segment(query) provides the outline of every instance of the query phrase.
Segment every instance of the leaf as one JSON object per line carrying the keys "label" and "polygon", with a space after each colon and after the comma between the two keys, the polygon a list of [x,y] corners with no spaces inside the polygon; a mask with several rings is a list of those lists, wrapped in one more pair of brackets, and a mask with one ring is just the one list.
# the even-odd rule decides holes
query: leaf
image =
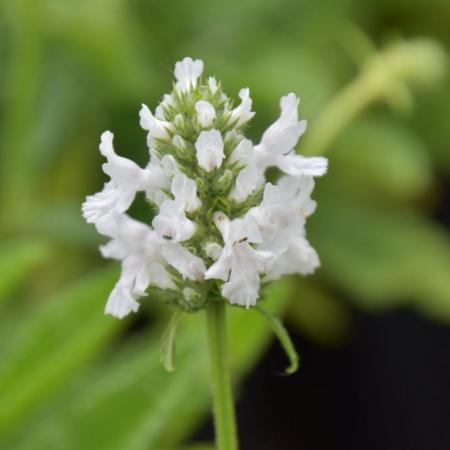
{"label": "leaf", "polygon": [[1,275],[0,282],[0,304],[7,299],[7,296],[22,283],[30,274],[34,270],[48,258],[50,248],[48,244],[41,240],[27,238],[23,239],[6,240],[0,243],[0,271]]}
{"label": "leaf", "polygon": [[100,351],[101,351],[122,326],[120,321],[103,316],[103,306],[117,273],[116,269],[106,268],[79,281],[75,285],[59,294],[23,318],[9,341],[4,343],[1,356],[3,361],[0,370],[0,388],[2,392],[0,414],[0,433],[4,433],[20,426],[23,420],[38,408],[40,404],[76,375],[80,369]]}
{"label": "leaf", "polygon": [[199,444],[194,444],[187,446],[183,447],[182,446],[180,450],[215,450],[215,444],[213,443],[201,443]]}
{"label": "leaf", "polygon": [[349,337],[352,325],[352,320],[348,305],[322,287],[319,283],[309,279],[302,278],[297,280],[296,294],[291,300],[285,319],[290,327],[294,327],[305,336],[325,346],[334,346],[339,345]]}
{"label": "leaf", "polygon": [[175,354],[176,336],[179,323],[183,313],[181,309],[177,309],[173,314],[170,320],[168,325],[164,331],[161,338],[161,362],[166,370],[169,372],[173,372],[175,369]]}
{"label": "leaf", "polygon": [[293,343],[286,329],[280,319],[258,305],[255,308],[268,322],[283,348],[291,364],[285,370],[286,374],[291,374],[295,373],[298,369],[299,361],[299,357],[297,353]]}
{"label": "leaf", "polygon": [[[42,450],[50,448],[63,448],[67,450],[77,450],[81,448],[94,448],[98,450],[116,450],[175,449],[193,432],[210,409],[209,372],[207,355],[206,320],[202,312],[185,315],[183,326],[178,333],[177,358],[177,371],[168,374],[160,364],[159,332],[155,330],[140,337],[129,340],[126,346],[117,350],[110,359],[99,364],[81,377],[61,395],[36,416],[25,434],[19,431],[5,443],[5,447],[20,450]],[[240,379],[254,365],[269,342],[271,332],[259,316],[241,308],[228,306],[229,315],[230,347],[234,351],[229,355],[234,379]],[[289,279],[274,284],[265,292],[264,301],[273,313],[281,313],[287,304],[292,284]]]}
{"label": "leaf", "polygon": [[332,170],[327,176],[326,185],[332,180],[334,184],[345,183],[351,185],[353,190],[361,195],[382,198],[385,202],[388,195],[389,199],[402,200],[413,199],[424,192],[430,185],[432,181],[432,171],[430,158],[427,149],[416,135],[411,130],[383,117],[372,116],[355,122],[342,136],[333,148]]}
{"label": "leaf", "polygon": [[367,205],[333,191],[333,195],[329,197],[323,196],[317,214],[311,218],[309,229],[312,242],[316,245],[322,260],[321,272],[331,281],[351,295],[359,305],[371,309],[381,309],[408,302],[427,314],[444,321],[450,321],[450,284],[448,276],[450,272],[450,242],[444,231],[421,215],[412,211],[403,211],[385,206]]}

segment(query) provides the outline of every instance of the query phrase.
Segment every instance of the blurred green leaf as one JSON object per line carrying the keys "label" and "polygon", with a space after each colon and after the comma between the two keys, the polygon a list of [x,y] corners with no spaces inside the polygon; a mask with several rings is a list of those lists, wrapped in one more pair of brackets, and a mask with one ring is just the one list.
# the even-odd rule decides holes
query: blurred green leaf
{"label": "blurred green leaf", "polygon": [[265,318],[272,329],[274,333],[277,337],[285,352],[291,364],[285,369],[286,374],[291,374],[295,373],[298,369],[299,363],[299,356],[291,339],[288,333],[281,320],[277,317],[258,305],[255,306],[256,310]]}
{"label": "blurred green leaf", "polygon": [[349,183],[355,191],[365,195],[369,194],[386,200],[386,195],[395,200],[409,200],[423,193],[425,189],[429,187],[432,181],[431,161],[426,149],[417,136],[413,132],[386,118],[378,117],[370,117],[356,122],[344,133],[334,147],[329,176],[336,183]]}
{"label": "blurred green leaf", "polygon": [[[352,328],[352,319],[348,306],[334,296],[323,287],[309,280],[303,279],[299,279],[297,284],[296,295],[292,297],[286,316],[286,321],[290,327],[295,327],[301,333],[311,339],[323,345],[330,346],[334,346],[342,344],[349,336]],[[319,276],[321,271],[319,268]]]}
{"label": "blurred green leaf", "polygon": [[73,377],[76,373],[106,345],[121,327],[122,322],[103,316],[103,307],[118,270],[108,268],[83,280],[32,311],[18,325],[13,336],[3,347],[1,353],[2,364],[0,368],[0,386],[2,393],[0,400],[0,432],[5,432],[20,426],[22,420],[32,413],[46,397],[50,396]]}
{"label": "blurred green leaf", "polygon": [[40,265],[47,260],[50,250],[48,243],[41,240],[29,239],[21,239],[5,240],[0,243],[0,271],[1,275],[0,282],[0,304],[4,302],[12,291],[25,283],[27,277]]}
{"label": "blurred green leaf", "polygon": [[173,314],[167,326],[162,335],[161,340],[161,361],[165,369],[169,372],[173,372],[175,369],[175,362],[176,340],[177,330],[181,319],[183,314],[181,309],[177,309]]}
{"label": "blurred green leaf", "polygon": [[410,302],[421,310],[438,319],[446,321],[450,321],[450,284],[448,278],[450,271],[450,244],[448,238],[442,230],[417,213],[392,209],[360,203],[341,196],[335,191],[329,198],[322,198],[319,210],[312,220],[309,228],[312,239],[316,243],[322,259],[322,272],[353,297],[362,306],[373,309],[391,307],[400,302]]}
{"label": "blurred green leaf", "polygon": [[[178,334],[177,370],[169,375],[160,364],[159,332],[147,333],[130,341],[123,349],[119,349],[110,360],[98,365],[76,382],[41,414],[36,419],[26,435],[18,433],[15,440],[9,440],[7,444],[21,450],[34,449],[63,448],[67,450],[84,448],[128,450],[152,448],[164,450],[176,448],[190,435],[208,411],[210,402],[208,358],[206,332],[206,320],[203,313],[185,315],[184,323]],[[271,337],[271,330],[260,316],[240,308],[230,306],[229,328],[230,334],[231,364],[235,377],[242,377],[256,362]],[[271,285],[265,296],[268,309],[275,313],[281,313],[288,302],[292,283],[288,280]],[[169,425],[176,423],[176,427]]]}

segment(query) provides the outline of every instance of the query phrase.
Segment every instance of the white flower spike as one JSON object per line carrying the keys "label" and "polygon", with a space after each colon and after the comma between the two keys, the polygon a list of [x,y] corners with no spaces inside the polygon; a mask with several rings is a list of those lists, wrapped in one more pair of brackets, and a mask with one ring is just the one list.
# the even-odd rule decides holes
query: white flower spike
{"label": "white flower spike", "polygon": [[176,62],[174,73],[177,80],[176,87],[180,92],[186,92],[190,90],[196,88],[198,79],[203,71],[203,61],[199,60],[193,61],[191,58],[187,57],[180,62]]}
{"label": "white flower spike", "polygon": [[[82,207],[84,219],[96,226],[98,232],[110,239],[101,249],[102,256],[120,261],[122,266],[121,275],[107,302],[105,313],[121,318],[138,310],[140,300],[156,288],[170,294],[169,300],[185,310],[193,311],[207,307],[212,300],[221,297],[232,303],[249,308],[258,302],[260,285],[290,273],[310,274],[319,266],[319,257],[306,238],[305,227],[307,219],[315,210],[317,204],[310,198],[314,185],[314,177],[324,175],[327,169],[327,159],[318,157],[310,158],[296,154],[294,150],[299,139],[306,129],[306,121],[298,119],[299,98],[292,93],[281,97],[281,115],[264,133],[256,146],[242,134],[242,129],[254,116],[248,87],[238,92],[241,102],[235,109],[213,76],[202,82],[203,61],[186,58],[175,64],[175,87],[171,93],[164,95],[154,114],[143,104],[139,114],[141,127],[148,132],[149,162],[143,169],[132,161],[116,154],[113,147],[113,135],[108,131],[101,135],[100,151],[106,159],[103,169],[110,179],[99,193],[87,197]],[[151,207],[147,224],[126,215],[138,192],[143,192]],[[266,168],[276,166],[283,174],[276,182],[270,183],[266,181]]]}

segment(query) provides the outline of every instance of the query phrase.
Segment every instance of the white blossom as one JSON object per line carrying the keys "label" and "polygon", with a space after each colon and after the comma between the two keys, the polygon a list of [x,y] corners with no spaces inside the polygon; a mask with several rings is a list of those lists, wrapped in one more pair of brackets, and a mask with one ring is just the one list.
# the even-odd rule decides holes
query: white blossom
{"label": "white blossom", "polygon": [[[138,310],[140,301],[152,286],[172,292],[167,300],[189,311],[208,306],[211,297],[220,295],[231,303],[249,308],[257,302],[261,284],[291,273],[311,274],[320,264],[318,254],[307,240],[305,228],[307,219],[315,210],[316,202],[310,198],[314,187],[314,177],[323,175],[327,169],[327,159],[319,157],[307,157],[294,153],[297,142],[306,129],[306,121],[298,119],[299,98],[292,93],[282,97],[280,117],[264,132],[259,143],[255,145],[243,135],[242,128],[254,115],[248,87],[239,92],[240,104],[232,110],[231,102],[213,76],[202,82],[203,61],[186,58],[175,65],[176,84],[171,93],[163,96],[153,113],[143,104],[139,114],[141,127],[148,132],[149,161],[144,168],[114,152],[112,132],[107,131],[102,134],[99,150],[106,159],[102,170],[111,178],[98,193],[88,196],[82,206],[82,214],[88,223],[94,224],[99,233],[110,239],[100,248],[102,255],[121,262],[121,274],[107,301],[105,312],[120,318]],[[132,219],[127,212],[140,191],[151,206],[146,221]],[[266,180],[266,170],[274,165],[283,173],[273,184]]]}
{"label": "white blossom", "polygon": [[222,248],[219,244],[214,242],[209,242],[211,243],[207,243],[204,247],[205,254],[209,257],[214,260],[217,260],[220,256],[222,252]]}
{"label": "white blossom", "polygon": [[171,188],[174,199],[164,201],[160,206],[159,214],[154,218],[152,223],[154,228],[161,237],[167,237],[176,242],[184,241],[192,237],[197,227],[195,223],[187,218],[185,212],[192,212],[199,208],[201,203],[196,194],[196,185],[194,181],[189,179],[183,174],[178,174],[173,178]]}
{"label": "white blossom", "polygon": [[216,116],[216,113],[214,108],[209,102],[201,100],[196,103],[195,108],[197,113],[197,117],[200,124],[203,128],[207,128],[211,126]]}
{"label": "white blossom", "polygon": [[159,109],[159,118],[155,117],[151,112],[147,105],[143,104],[139,113],[140,119],[140,125],[143,129],[148,131],[147,142],[149,147],[152,148],[155,146],[155,139],[167,140],[169,136],[168,130],[172,129],[172,125],[161,118],[163,114],[161,109]]}
{"label": "white blossom", "polygon": [[209,172],[220,167],[224,156],[224,145],[221,133],[215,129],[206,131],[202,131],[199,136],[195,144],[197,161],[200,167]]}
{"label": "white blossom", "polygon": [[183,203],[181,201],[173,200],[166,200],[161,204],[158,215],[153,220],[152,224],[157,233],[162,237],[169,238],[176,242],[180,242],[190,239],[196,231],[196,224],[186,217]]}
{"label": "white blossom", "polygon": [[252,119],[255,113],[251,111],[252,105],[252,100],[250,97],[248,88],[244,88],[240,90],[239,95],[241,102],[236,108],[231,111],[230,117],[230,121],[235,124],[236,127],[240,127]]}
{"label": "white blossom", "polygon": [[182,292],[185,299],[185,300],[190,301],[196,297],[197,295],[196,291],[194,289],[187,287],[188,288],[184,288]]}
{"label": "white blossom", "polygon": [[113,147],[113,134],[107,131],[102,134],[99,148],[102,155],[106,157],[107,162],[103,164],[103,171],[110,176],[111,181],[105,184],[103,190],[92,196],[88,196],[82,206],[83,215],[88,222],[95,224],[99,233],[110,236],[111,234],[110,228],[113,226],[114,216],[127,210],[133,201],[137,192],[143,190],[147,189],[150,179],[150,173],[145,169],[140,168],[137,164],[130,160],[116,154]]}
{"label": "white blossom", "polygon": [[277,166],[284,172],[293,176],[300,176],[304,175],[317,176],[324,175],[327,169],[327,162],[326,158],[320,157],[312,157],[308,158],[292,153],[301,135],[305,132],[307,124],[305,120],[298,121],[298,109],[299,99],[292,93],[281,98],[280,104],[281,108],[281,114],[278,120],[271,125],[263,134],[260,144],[254,147],[255,155],[255,163],[261,170],[265,170],[268,166]]}
{"label": "white blossom", "polygon": [[150,160],[145,170],[148,172],[148,178],[144,187],[146,198],[159,206],[163,201],[168,199],[167,195],[165,192],[170,188],[171,180],[179,171],[178,167],[175,160],[172,155],[166,155],[160,159],[155,154],[154,149],[150,149]]}
{"label": "white blossom", "polygon": [[177,174],[172,181],[172,185],[171,190],[176,200],[181,202],[185,211],[189,212],[193,212],[197,210],[201,205],[200,199],[197,196],[197,186],[195,182],[187,177],[183,174]]}
{"label": "white blossom", "polygon": [[177,135],[175,135],[172,140],[173,143],[178,149],[183,150],[186,148],[186,144],[184,140],[181,136]]}
{"label": "white blossom", "polygon": [[226,281],[223,285],[221,291],[223,296],[229,299],[233,303],[248,307],[253,306],[259,296],[260,273],[265,271],[272,256],[269,252],[255,250],[250,244],[261,242],[262,238],[255,222],[248,216],[230,221],[223,213],[219,212],[214,214],[214,222],[221,232],[225,245],[219,258],[207,271],[205,275],[206,279],[214,278]]}
{"label": "white blossom", "polygon": [[213,95],[217,92],[218,86],[217,81],[214,76],[210,76],[208,79],[208,86],[210,90]]}
{"label": "white blossom", "polygon": [[99,148],[101,153],[108,161],[102,165],[103,170],[111,179],[117,188],[121,193],[123,205],[121,206],[126,210],[131,203],[137,191],[144,189],[149,178],[147,171],[141,168],[134,162],[126,158],[120,156],[115,153],[113,146],[113,134],[107,131],[102,134]]}
{"label": "white blossom", "polygon": [[87,222],[95,225],[98,232],[103,235],[108,236],[112,236],[116,227],[117,217],[128,208],[129,204],[128,200],[124,202],[123,197],[121,192],[113,182],[105,183],[103,190],[94,195],[88,196],[82,206],[82,213]]}
{"label": "white blossom", "polygon": [[197,81],[203,71],[203,61],[199,60],[193,61],[191,58],[187,57],[180,62],[176,62],[174,74],[177,80],[176,87],[180,92],[185,92],[193,88],[195,89],[197,85]]}
{"label": "white blossom", "polygon": [[166,262],[161,255],[161,251],[164,241],[148,226],[123,214],[118,217],[113,239],[100,249],[104,257],[116,259],[122,262],[122,272],[119,280],[111,293],[106,306],[105,313],[121,318],[133,311],[137,311],[139,305],[136,300],[144,295],[148,286],[153,285],[163,289],[174,288],[174,284],[165,268]]}
{"label": "white blossom", "polygon": [[283,274],[299,273],[305,275],[313,272],[320,264],[317,254],[305,238],[304,226],[306,217],[314,212],[316,204],[310,197],[314,184],[313,178],[305,176],[301,179],[286,177],[281,178],[277,185],[266,184],[263,200],[260,206],[251,209],[248,213],[257,223],[262,235],[262,241],[257,247],[258,249],[271,252],[274,256],[265,279],[270,280],[279,278]]}
{"label": "white blossom", "polygon": [[162,254],[166,261],[180,272],[184,278],[187,278],[194,281],[198,281],[203,280],[206,269],[205,264],[202,259],[194,255],[181,245],[176,243],[172,243],[168,242],[162,249]]}

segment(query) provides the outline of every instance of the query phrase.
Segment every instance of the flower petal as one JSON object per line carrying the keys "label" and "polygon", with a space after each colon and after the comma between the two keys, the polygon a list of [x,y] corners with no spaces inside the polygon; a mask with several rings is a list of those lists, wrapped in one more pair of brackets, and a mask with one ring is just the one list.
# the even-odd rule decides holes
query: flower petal
{"label": "flower petal", "polygon": [[192,88],[195,88],[197,85],[197,81],[203,71],[203,61],[199,60],[193,61],[191,57],[187,57],[180,61],[175,64],[174,76],[177,80],[176,87],[180,92],[186,92]]}
{"label": "flower petal", "polygon": [[206,131],[202,131],[199,136],[195,144],[197,161],[200,167],[209,172],[220,167],[224,158],[224,145],[221,133],[217,130],[214,129]]}
{"label": "flower petal", "polygon": [[204,279],[206,267],[202,259],[194,255],[181,245],[179,244],[168,242],[162,249],[162,254],[166,261],[182,274],[183,278],[187,278],[191,280],[198,281]]}

